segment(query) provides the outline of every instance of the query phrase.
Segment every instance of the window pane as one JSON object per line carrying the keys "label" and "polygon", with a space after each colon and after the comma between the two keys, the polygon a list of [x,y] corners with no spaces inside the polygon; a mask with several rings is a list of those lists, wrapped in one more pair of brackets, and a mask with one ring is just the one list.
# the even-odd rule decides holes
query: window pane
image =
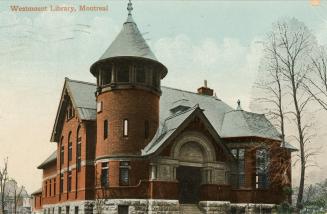
{"label": "window pane", "polygon": [[129,82],[129,66],[127,65],[120,65],[117,70],[117,78],[118,82]]}
{"label": "window pane", "polygon": [[121,185],[128,185],[129,183],[129,169],[127,168],[120,168],[120,181]]}
{"label": "window pane", "polygon": [[123,134],[124,136],[128,136],[128,121],[126,118],[123,122]]}
{"label": "window pane", "polygon": [[104,122],[104,128],[103,126],[104,130],[104,138],[105,140],[108,136],[108,128],[109,130],[108,126],[108,122],[106,119]]}
{"label": "window pane", "polygon": [[137,82],[142,83],[144,83],[146,78],[146,75],[144,66],[137,66],[136,69],[136,78]]}
{"label": "window pane", "polygon": [[101,71],[102,79],[101,77],[102,81],[102,85],[110,84],[111,83],[112,71],[112,67],[110,66],[105,66],[107,67],[103,67]]}

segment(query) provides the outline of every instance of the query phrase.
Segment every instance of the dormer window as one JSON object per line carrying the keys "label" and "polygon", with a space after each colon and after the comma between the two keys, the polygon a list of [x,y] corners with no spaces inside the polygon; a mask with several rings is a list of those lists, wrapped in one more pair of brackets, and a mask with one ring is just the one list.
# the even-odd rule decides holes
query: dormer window
{"label": "dormer window", "polygon": [[129,66],[127,65],[119,65],[117,71],[116,70],[117,76],[117,81],[120,82],[129,82]]}

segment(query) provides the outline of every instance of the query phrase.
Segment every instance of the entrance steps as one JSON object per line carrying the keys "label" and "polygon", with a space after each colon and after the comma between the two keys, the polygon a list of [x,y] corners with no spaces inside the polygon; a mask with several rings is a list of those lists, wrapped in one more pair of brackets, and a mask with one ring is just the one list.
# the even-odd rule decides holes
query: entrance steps
{"label": "entrance steps", "polygon": [[180,204],[180,214],[203,214],[203,213],[199,208],[197,204]]}

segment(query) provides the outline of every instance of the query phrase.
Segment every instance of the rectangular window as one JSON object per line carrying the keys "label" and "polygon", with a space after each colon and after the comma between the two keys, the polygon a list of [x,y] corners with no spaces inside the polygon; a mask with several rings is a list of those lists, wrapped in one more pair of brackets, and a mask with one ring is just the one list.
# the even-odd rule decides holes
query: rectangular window
{"label": "rectangular window", "polygon": [[47,181],[45,181],[45,197],[48,197],[48,190]]}
{"label": "rectangular window", "polygon": [[101,186],[104,187],[108,187],[109,185],[109,181],[108,183],[109,177],[109,171],[108,162],[104,163],[102,163],[101,166],[102,167],[101,170]]}
{"label": "rectangular window", "polygon": [[147,119],[144,124],[144,135],[145,139],[148,139],[149,137],[149,122]]}
{"label": "rectangular window", "polygon": [[266,149],[258,149],[256,152],[256,187],[257,189],[261,189],[268,188],[268,183],[269,185],[268,178],[269,160],[268,153]]}
{"label": "rectangular window", "polygon": [[58,214],[62,214],[61,213],[62,208],[60,206],[58,209]]}
{"label": "rectangular window", "polygon": [[108,66],[104,67],[102,70],[101,68],[101,73],[102,85],[106,85],[111,83],[112,79],[111,81],[112,75],[112,68],[111,66]]}
{"label": "rectangular window", "polygon": [[109,128],[108,120],[104,120],[103,130],[104,134],[104,139],[107,139],[108,138],[108,134]]}
{"label": "rectangular window", "polygon": [[128,214],[129,212],[129,207],[125,205],[118,205],[118,214]]}
{"label": "rectangular window", "polygon": [[136,81],[139,83],[145,83],[146,77],[145,67],[141,65],[137,65],[139,66],[136,66],[135,73],[136,71]]}
{"label": "rectangular window", "polygon": [[119,178],[120,182],[120,185],[123,186],[128,186],[129,184],[129,177],[130,163],[127,161],[121,161],[120,164],[120,174],[119,172],[120,180]]}
{"label": "rectangular window", "polygon": [[232,180],[232,182],[231,182],[234,188],[239,188],[244,187],[245,183],[245,149],[243,148],[235,148],[237,149],[232,149],[231,152],[237,161],[237,167],[235,171],[231,174]]}
{"label": "rectangular window", "polygon": [[60,193],[63,193],[64,181],[64,175],[62,172],[60,175]]}
{"label": "rectangular window", "polygon": [[127,65],[121,65],[116,67],[118,67],[118,68],[116,72],[117,74],[117,78],[118,82],[129,82],[129,66]]}
{"label": "rectangular window", "polygon": [[49,183],[49,195],[51,198],[52,194],[52,182],[50,178]]}
{"label": "rectangular window", "polygon": [[75,206],[75,210],[74,213],[77,214],[79,213],[79,207],[77,206]]}
{"label": "rectangular window", "polygon": [[126,137],[128,136],[128,121],[129,120],[125,119],[123,121],[123,136]]}
{"label": "rectangular window", "polygon": [[72,159],[72,142],[69,142],[68,147],[68,160],[71,161]]}
{"label": "rectangular window", "polygon": [[70,211],[70,207],[68,206],[66,206],[66,214],[67,214],[71,213],[68,211]]}
{"label": "rectangular window", "polygon": [[158,74],[157,72],[153,70],[152,75],[152,85],[156,88],[159,86],[158,81],[159,83]]}
{"label": "rectangular window", "polygon": [[67,186],[68,192],[71,192],[72,180],[72,173],[70,170],[68,173],[68,179]]}
{"label": "rectangular window", "polygon": [[53,183],[54,181],[53,188],[53,193],[55,197],[56,194],[56,178],[54,178]]}

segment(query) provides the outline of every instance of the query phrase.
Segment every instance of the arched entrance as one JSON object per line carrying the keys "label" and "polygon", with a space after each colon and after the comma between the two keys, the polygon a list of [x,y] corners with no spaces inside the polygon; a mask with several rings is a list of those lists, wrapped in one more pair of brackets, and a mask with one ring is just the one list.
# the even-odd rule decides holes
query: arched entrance
{"label": "arched entrance", "polygon": [[204,164],[214,160],[214,150],[208,141],[204,141],[202,137],[201,139],[193,137],[191,138],[189,137],[183,138],[175,144],[172,155],[179,161],[179,165],[176,169],[176,178],[179,184],[179,203],[197,203],[200,198],[200,187],[202,183],[207,183],[206,179],[203,175]]}

